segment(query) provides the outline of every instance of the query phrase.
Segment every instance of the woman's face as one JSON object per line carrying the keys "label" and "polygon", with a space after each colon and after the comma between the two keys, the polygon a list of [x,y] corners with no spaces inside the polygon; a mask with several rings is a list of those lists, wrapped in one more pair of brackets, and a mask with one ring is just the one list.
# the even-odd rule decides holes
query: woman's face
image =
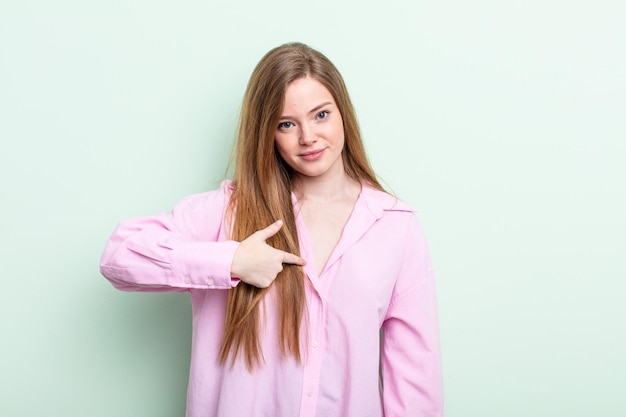
{"label": "woman's face", "polygon": [[289,84],[286,90],[280,119],[276,130],[275,141],[279,153],[286,163],[304,180],[308,178],[340,175],[344,174],[342,152],[345,140],[342,117],[336,104],[330,92],[319,82],[311,78],[300,78]]}

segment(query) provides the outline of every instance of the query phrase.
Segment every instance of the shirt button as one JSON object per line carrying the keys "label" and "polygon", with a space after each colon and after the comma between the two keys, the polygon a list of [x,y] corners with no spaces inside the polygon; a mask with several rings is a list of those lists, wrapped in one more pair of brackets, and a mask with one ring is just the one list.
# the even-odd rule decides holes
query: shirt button
{"label": "shirt button", "polygon": [[312,343],[312,347],[314,348],[318,347],[318,343],[317,341],[313,341]]}
{"label": "shirt button", "polygon": [[310,397],[308,398],[312,397],[313,394],[311,390],[309,390],[306,395],[308,396],[306,397]]}
{"label": "shirt button", "polygon": [[209,286],[213,286],[214,284],[214,280],[209,278],[207,281],[207,283]]}
{"label": "shirt button", "polygon": [[184,282],[187,284],[188,284],[192,281],[191,280],[189,276],[185,276],[184,278]]}

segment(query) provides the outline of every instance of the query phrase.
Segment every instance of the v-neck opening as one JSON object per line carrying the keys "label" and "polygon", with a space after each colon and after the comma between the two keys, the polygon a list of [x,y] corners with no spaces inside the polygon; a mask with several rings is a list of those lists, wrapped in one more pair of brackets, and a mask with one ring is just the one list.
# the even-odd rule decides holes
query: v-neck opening
{"label": "v-neck opening", "polygon": [[365,186],[361,184],[361,189],[354,203],[349,216],[342,228],[339,238],[329,255],[319,274],[318,275],[316,261],[309,231],[302,215],[300,206],[298,206],[295,194],[292,193],[292,199],[294,207],[294,212],[296,223],[298,227],[301,252],[301,256],[307,258],[312,262],[307,262],[304,269],[310,279],[314,277],[315,281],[319,281],[326,271],[338,258],[337,254],[338,248],[342,247],[346,236],[346,231],[353,220],[358,207],[362,204]]}

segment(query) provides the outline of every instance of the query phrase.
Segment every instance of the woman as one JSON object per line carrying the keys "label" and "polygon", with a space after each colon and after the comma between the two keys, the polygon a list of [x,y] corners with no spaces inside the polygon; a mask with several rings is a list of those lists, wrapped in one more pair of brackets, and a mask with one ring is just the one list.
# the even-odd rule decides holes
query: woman
{"label": "woman", "polygon": [[427,247],[411,207],[384,192],[367,160],[355,115],[342,77],[327,57],[303,44],[285,44],[267,53],[254,70],[245,93],[235,153],[234,180],[224,181],[218,190],[184,198],[170,214],[122,222],[114,232],[102,256],[101,271],[117,289],[132,291],[185,291],[191,294],[193,317],[193,339],[187,409],[187,417],[230,416],[388,416],[442,416],[442,398],[437,319],[433,277]]}

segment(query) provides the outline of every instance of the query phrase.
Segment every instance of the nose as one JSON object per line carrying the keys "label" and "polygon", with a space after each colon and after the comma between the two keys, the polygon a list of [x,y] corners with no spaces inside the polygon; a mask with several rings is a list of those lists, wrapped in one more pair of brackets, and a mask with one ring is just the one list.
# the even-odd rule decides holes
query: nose
{"label": "nose", "polygon": [[299,141],[300,145],[304,146],[308,146],[315,143],[317,140],[315,133],[308,125],[305,124],[301,126]]}

